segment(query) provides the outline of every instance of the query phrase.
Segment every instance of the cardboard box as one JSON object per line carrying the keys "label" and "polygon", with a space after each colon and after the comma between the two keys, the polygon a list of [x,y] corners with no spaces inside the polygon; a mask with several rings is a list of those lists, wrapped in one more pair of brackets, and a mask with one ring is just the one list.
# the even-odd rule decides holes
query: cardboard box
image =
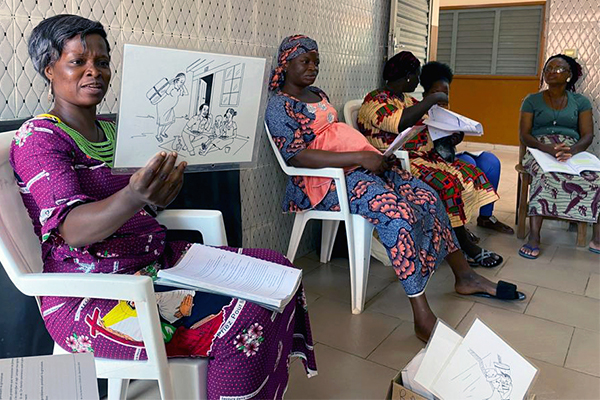
{"label": "cardboard box", "polygon": [[408,389],[403,386],[402,381],[402,371],[399,371],[396,376],[392,379],[386,396],[386,400],[427,400],[426,398],[420,395],[415,393]]}
{"label": "cardboard box", "polygon": [[[408,389],[403,386],[401,371],[399,371],[395,377],[391,380],[385,400],[427,400],[426,398]],[[525,400],[536,400],[536,395],[534,394],[527,395]]]}

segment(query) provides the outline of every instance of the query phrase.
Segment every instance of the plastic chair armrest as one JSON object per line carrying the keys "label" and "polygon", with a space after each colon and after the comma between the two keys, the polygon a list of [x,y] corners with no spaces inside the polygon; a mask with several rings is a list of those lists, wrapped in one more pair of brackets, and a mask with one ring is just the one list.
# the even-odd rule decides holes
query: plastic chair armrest
{"label": "plastic chair armrest", "polygon": [[344,172],[342,168],[330,168],[332,167],[324,168],[309,168],[287,167],[289,175],[296,176],[308,176],[321,177],[336,178],[340,179],[345,177]]}
{"label": "plastic chair armrest", "polygon": [[32,273],[20,277],[16,283],[20,290],[27,295],[36,296],[86,297],[120,300],[127,300],[139,302],[148,301],[154,301],[154,292],[152,279],[147,276],[113,274],[55,273]]}
{"label": "plastic chair armrest", "polygon": [[214,246],[227,246],[227,239],[222,214],[219,210],[164,210],[159,213],[157,217],[158,222],[164,225],[169,229],[189,230],[201,232],[203,238],[204,244]]}

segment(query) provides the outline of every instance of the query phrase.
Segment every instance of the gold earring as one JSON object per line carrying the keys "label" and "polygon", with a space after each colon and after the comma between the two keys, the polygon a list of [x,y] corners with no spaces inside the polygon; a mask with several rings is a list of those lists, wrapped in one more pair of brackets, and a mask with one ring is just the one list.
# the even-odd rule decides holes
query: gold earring
{"label": "gold earring", "polygon": [[49,102],[52,103],[54,99],[54,96],[52,88],[52,81],[50,81],[49,84],[49,89],[47,97]]}

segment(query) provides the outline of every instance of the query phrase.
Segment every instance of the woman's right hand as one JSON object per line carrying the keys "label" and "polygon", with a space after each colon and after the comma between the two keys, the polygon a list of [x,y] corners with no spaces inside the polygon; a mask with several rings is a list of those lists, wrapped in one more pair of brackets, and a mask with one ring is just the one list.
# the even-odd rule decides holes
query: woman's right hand
{"label": "woman's right hand", "polygon": [[431,98],[432,105],[436,104],[444,108],[448,108],[449,100],[449,98],[447,94],[442,92],[436,92],[425,98],[427,99]]}
{"label": "woman's right hand", "polygon": [[380,174],[387,170],[391,168],[391,164],[389,158],[384,157],[383,154],[371,151],[362,151],[361,154],[361,159],[360,166],[376,174]]}
{"label": "woman's right hand", "polygon": [[149,204],[159,207],[165,207],[173,201],[179,192],[183,184],[183,173],[188,163],[182,162],[175,168],[175,164],[177,157],[177,153],[173,152],[169,154],[164,152],[160,152],[153,157],[144,167],[135,172],[131,177],[127,188],[132,197],[132,200],[141,204],[140,208],[147,204]]}

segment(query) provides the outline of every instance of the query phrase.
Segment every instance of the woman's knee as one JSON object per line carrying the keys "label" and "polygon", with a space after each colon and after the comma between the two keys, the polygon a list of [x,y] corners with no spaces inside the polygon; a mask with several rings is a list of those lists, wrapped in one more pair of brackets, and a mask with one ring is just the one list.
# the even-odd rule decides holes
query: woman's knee
{"label": "woman's knee", "polygon": [[499,173],[501,168],[501,163],[498,157],[492,153],[488,152],[484,152],[477,158],[477,166],[485,172],[495,172]]}

